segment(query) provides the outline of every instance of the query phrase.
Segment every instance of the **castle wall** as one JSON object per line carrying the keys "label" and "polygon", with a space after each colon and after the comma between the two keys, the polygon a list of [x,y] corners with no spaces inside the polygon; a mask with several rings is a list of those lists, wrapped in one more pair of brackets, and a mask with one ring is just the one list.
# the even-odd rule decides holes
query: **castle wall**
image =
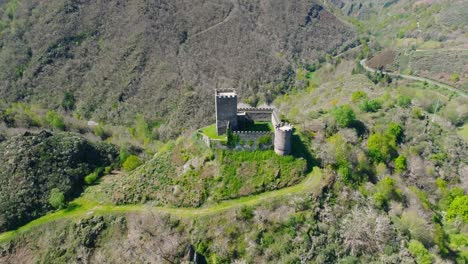
{"label": "castle wall", "polygon": [[[236,149],[253,150],[260,149],[266,150],[264,149],[271,149],[273,145],[273,141],[274,133],[267,131],[233,131],[233,136],[237,137]],[[268,137],[270,142],[260,142],[260,140],[265,141]]]}
{"label": "castle wall", "polygon": [[272,108],[240,108],[236,110],[239,112],[245,112],[250,119],[254,121],[271,121],[271,117],[273,110]]}
{"label": "castle wall", "polygon": [[225,134],[229,123],[232,129],[237,129],[237,95],[231,90],[227,90],[225,91],[217,91],[215,96],[216,114],[216,120],[217,134],[220,135]]}

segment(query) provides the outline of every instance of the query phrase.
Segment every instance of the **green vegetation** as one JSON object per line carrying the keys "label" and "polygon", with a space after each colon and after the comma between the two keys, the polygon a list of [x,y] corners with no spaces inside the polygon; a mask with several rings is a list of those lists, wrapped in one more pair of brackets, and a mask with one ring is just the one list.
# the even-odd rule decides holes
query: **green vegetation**
{"label": "green vegetation", "polygon": [[353,93],[351,99],[353,103],[356,103],[362,100],[362,99],[366,99],[368,98],[367,93],[366,93],[362,91],[357,91]]}
{"label": "green vegetation", "polygon": [[395,156],[396,152],[396,145],[395,138],[391,135],[379,133],[376,133],[369,136],[367,144],[369,152],[369,156],[371,157],[373,161],[380,162],[384,162],[388,161]]}
{"label": "green vegetation", "polygon": [[[117,154],[116,148],[107,144],[94,144],[75,134],[67,133],[60,133],[54,134],[44,131],[37,134],[27,133],[23,135],[14,137],[0,143],[0,220],[0,231],[16,228],[48,212],[51,204],[54,208],[60,208],[63,202],[69,201],[81,193],[85,176],[97,168],[112,163]],[[11,164],[10,160],[17,160]]]}
{"label": "green vegetation", "polygon": [[392,200],[396,200],[396,201],[400,200],[402,196],[401,191],[401,190],[396,188],[396,182],[393,178],[386,177],[385,178],[379,181],[375,187],[375,191],[373,195],[374,202],[376,206],[380,209],[388,210],[389,206],[389,202]]}
{"label": "green vegetation", "polygon": [[[273,151],[247,151],[213,150],[209,148],[202,142],[196,139],[182,138],[175,142],[168,142],[166,146],[149,161],[133,170],[129,175],[113,182],[101,183],[95,188],[86,189],[86,197],[92,200],[96,197],[106,197],[105,193],[112,193],[111,199],[107,198],[111,202],[119,204],[140,203],[151,201],[156,204],[170,204],[174,206],[201,206],[202,204],[254,194],[286,187],[296,184],[305,177],[309,167],[307,160],[299,156],[279,156]],[[121,151],[121,156],[125,158],[122,168],[127,170],[126,165],[131,158],[126,151]]]}
{"label": "green vegetation", "polygon": [[362,111],[367,112],[377,112],[382,106],[382,102],[381,104],[380,100],[375,99],[371,100],[365,99],[359,106]]}
{"label": "green vegetation", "polygon": [[401,107],[406,108],[410,106],[412,101],[411,97],[403,95],[400,95],[397,99],[397,105]]}
{"label": "green vegetation", "polygon": [[52,110],[49,110],[47,113],[46,118],[46,122],[51,126],[58,129],[63,130],[65,129],[65,125],[62,117],[56,112]]}
{"label": "green vegetation", "polygon": [[57,209],[61,209],[65,208],[65,197],[63,193],[57,188],[53,188],[50,193],[49,203],[53,208]]}
{"label": "green vegetation", "polygon": [[405,156],[401,155],[399,155],[395,160],[395,172],[397,173],[401,173],[405,171],[406,171],[407,167],[407,160]]}
{"label": "green vegetation", "polygon": [[456,82],[460,81],[460,77],[458,73],[453,73],[450,75],[450,79],[452,82]]}
{"label": "green vegetation", "polygon": [[447,211],[447,215],[446,216],[449,221],[452,221],[458,218],[463,221],[463,222],[468,223],[468,195],[464,195],[462,196],[456,196],[451,203]]}
{"label": "green vegetation", "polygon": [[64,94],[63,100],[61,104],[61,105],[64,110],[69,111],[73,110],[75,108],[76,100],[76,99],[72,92],[66,91]]}
{"label": "green vegetation", "polygon": [[138,156],[134,155],[129,155],[122,164],[122,168],[126,171],[128,172],[133,170],[140,166],[142,163]]}
{"label": "green vegetation", "polygon": [[332,114],[334,117],[337,123],[340,127],[349,127],[353,124],[356,119],[355,113],[354,112],[352,108],[348,105],[344,105],[333,109]]}
{"label": "green vegetation", "polygon": [[218,136],[217,133],[216,128],[216,124],[212,124],[212,125],[202,128],[200,130],[202,133],[212,139],[214,139],[227,142],[227,137],[226,135],[222,135]]}
{"label": "green vegetation", "polygon": [[415,257],[418,264],[429,264],[433,263],[433,258],[426,248],[425,248],[423,244],[416,240],[411,240],[408,248],[411,254]]}
{"label": "green vegetation", "polygon": [[[268,83],[251,83],[247,77],[239,82],[255,85],[241,92],[254,105],[274,101],[297,130],[293,144],[294,155],[279,158],[273,151],[252,151],[211,150],[193,136],[168,140],[206,121],[211,114],[205,89],[189,86],[173,90],[173,77],[163,80],[174,68],[163,58],[158,62],[147,61],[144,45],[129,48],[112,42],[112,34],[85,32],[97,21],[90,11],[79,17],[89,26],[84,31],[78,22],[71,34],[65,25],[55,38],[40,44],[28,40],[30,24],[41,34],[41,28],[22,14],[40,17],[53,26],[55,18],[74,17],[76,10],[107,10],[102,8],[88,9],[93,3],[78,6],[74,3],[39,5],[10,0],[1,7],[4,12],[0,26],[4,39],[0,59],[12,65],[3,69],[0,77],[12,92],[4,92],[6,100],[22,98],[52,106],[51,112],[33,104],[0,102],[0,153],[10,153],[18,144],[2,145],[20,131],[41,128],[79,132],[97,141],[105,140],[120,146],[119,162],[103,169],[110,161],[91,163],[110,154],[115,158],[116,150],[106,152],[93,144],[71,158],[76,142],[61,138],[54,146],[57,151],[44,151],[37,142],[22,148],[40,152],[36,159],[1,157],[0,169],[7,168],[14,181],[0,177],[2,185],[31,195],[13,200],[0,189],[0,205],[17,202],[7,208],[0,208],[0,226],[5,222],[5,212],[17,218],[6,218],[6,223],[24,223],[83,194],[66,208],[37,219],[18,231],[0,235],[0,240],[13,239],[1,246],[0,262],[46,262],[51,259],[68,263],[84,261],[126,263],[134,261],[135,253],[143,261],[179,263],[190,247],[209,263],[300,263],[421,263],[467,261],[466,196],[461,186],[467,145],[450,128],[449,121],[463,136],[466,119],[466,102],[455,94],[421,82],[394,81],[380,72],[365,76],[355,61],[392,46],[394,56],[375,61],[389,70],[432,76],[453,82],[451,72],[459,72],[455,85],[464,86],[463,53],[422,51],[416,49],[450,48],[456,45],[464,24],[459,22],[463,1],[449,4],[445,0],[426,6],[425,2],[389,1],[382,3],[361,0],[334,7],[333,1],[324,1],[324,8],[344,21],[349,19],[359,33],[361,47],[352,48],[357,42],[341,48],[350,50],[335,57],[323,51],[318,63],[299,53],[294,67],[282,61],[291,61],[289,50],[281,51],[273,79],[263,72]],[[104,56],[114,59],[113,63],[93,64],[91,75],[68,64],[91,61],[95,52],[123,51],[126,63],[119,63],[121,56]],[[193,54],[192,29],[175,32],[187,52],[177,52],[177,61],[185,61],[185,54]],[[203,134],[230,144],[255,145],[232,136],[216,136],[215,125],[200,130]],[[313,4],[306,17],[305,30],[309,19],[317,30],[325,26]],[[46,182],[34,190],[8,183]],[[43,206],[45,210],[24,216],[28,204]],[[150,18],[158,7],[146,2],[144,8]],[[269,124],[255,124],[250,130],[270,130]],[[282,10],[281,3],[264,6],[268,11]],[[124,169],[99,181],[102,174],[109,174],[112,167]],[[60,88],[52,95],[42,80]],[[157,84],[152,97],[146,94],[150,83]],[[258,145],[271,143],[271,135],[258,140]],[[230,19],[230,7],[216,6]],[[99,121],[99,127],[87,127],[87,120]],[[255,71],[247,70],[240,75],[258,77]],[[299,183],[315,164],[312,176]],[[12,164],[19,164],[19,174],[12,173]],[[338,14],[340,9],[360,20]],[[94,150],[90,161],[79,161]],[[188,82],[194,78],[190,70],[184,78]],[[139,11],[142,7],[132,3],[128,8]],[[143,79],[138,76],[143,72],[155,72]],[[197,30],[210,27],[194,22]],[[96,86],[107,92],[104,100]],[[174,2],[170,9],[178,11],[178,3]],[[54,18],[47,17],[52,6]],[[87,60],[79,57],[86,50]],[[302,50],[312,50],[306,46],[297,46]],[[157,14],[165,21],[163,10]],[[87,76],[81,85],[80,76]],[[208,30],[202,39],[210,37]],[[122,7],[123,18],[127,7]]]}

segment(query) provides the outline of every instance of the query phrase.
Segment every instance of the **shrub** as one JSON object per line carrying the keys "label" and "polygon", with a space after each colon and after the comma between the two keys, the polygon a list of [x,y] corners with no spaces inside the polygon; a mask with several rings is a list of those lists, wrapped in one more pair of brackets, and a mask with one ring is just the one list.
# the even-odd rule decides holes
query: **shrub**
{"label": "shrub", "polygon": [[96,172],[92,172],[94,173],[91,173],[85,177],[85,183],[88,185],[90,185],[94,183],[98,178],[98,174]]}
{"label": "shrub", "polygon": [[362,101],[360,100],[368,98],[366,93],[362,91],[357,91],[353,93],[351,98],[352,102],[356,103],[357,102]]}
{"label": "shrub", "polygon": [[122,147],[119,152],[119,160],[122,165],[131,154],[130,153],[126,147]]}
{"label": "shrub", "polygon": [[52,126],[61,130],[63,130],[65,129],[65,125],[63,119],[58,113],[53,110],[49,110],[46,115],[46,122]]}
{"label": "shrub", "polygon": [[76,101],[75,97],[72,93],[67,91],[66,93],[65,91],[64,97],[61,104],[63,109],[68,111],[74,109]]}
{"label": "shrub", "polygon": [[454,199],[448,208],[446,216],[447,220],[452,221],[456,219],[461,219],[463,222],[468,223],[468,195],[464,195],[462,196],[458,196],[454,198]]}
{"label": "shrub", "polygon": [[381,102],[380,101],[375,99],[371,100],[365,99],[359,106],[360,109],[365,112],[377,112],[382,106]]}
{"label": "shrub", "polygon": [[411,97],[402,95],[397,98],[397,105],[401,107],[406,108],[410,106],[412,101]]}
{"label": "shrub", "polygon": [[390,177],[386,177],[377,183],[376,187],[376,191],[373,196],[374,201],[377,207],[381,209],[387,210],[390,200],[397,200],[401,198],[401,190],[400,190],[395,187],[396,181]]}
{"label": "shrub", "polygon": [[111,173],[112,169],[112,167],[110,166],[106,166],[104,169],[104,173],[105,175],[109,175]]}
{"label": "shrub", "polygon": [[245,220],[249,220],[253,218],[254,217],[254,213],[253,208],[247,206],[243,206],[240,208],[239,215],[240,219]]}
{"label": "shrub", "polygon": [[125,161],[124,163],[123,161],[122,168],[126,171],[131,171],[133,170],[142,164],[142,163],[138,156],[134,155],[130,155]]}
{"label": "shrub", "polygon": [[61,209],[65,207],[65,197],[63,193],[57,188],[53,188],[55,189],[52,189],[50,194],[49,203],[53,208],[57,209]]}
{"label": "shrub", "polygon": [[450,75],[450,79],[452,82],[456,82],[460,81],[460,77],[458,73],[453,73]]}
{"label": "shrub", "polygon": [[417,263],[420,264],[431,264],[433,259],[432,255],[429,252],[424,246],[422,243],[416,240],[411,240],[408,247],[409,252],[415,257]]}
{"label": "shrub", "polygon": [[340,127],[349,127],[355,122],[356,118],[355,114],[352,108],[348,105],[344,105],[333,109],[332,114],[335,119],[337,123]]}
{"label": "shrub", "polygon": [[424,120],[424,115],[421,108],[417,107],[416,107],[412,109],[412,114],[414,118],[422,120],[423,118]]}
{"label": "shrub", "polygon": [[386,134],[394,139],[395,143],[401,143],[404,137],[403,128],[398,124],[393,122],[389,124],[386,130]]}
{"label": "shrub", "polygon": [[399,173],[406,171],[407,167],[407,160],[405,156],[401,155],[399,155],[395,160],[395,170],[398,174]]}
{"label": "shrub", "polygon": [[107,134],[104,129],[104,127],[100,124],[96,126],[95,126],[93,130],[94,134],[104,140],[105,139],[107,138]]}

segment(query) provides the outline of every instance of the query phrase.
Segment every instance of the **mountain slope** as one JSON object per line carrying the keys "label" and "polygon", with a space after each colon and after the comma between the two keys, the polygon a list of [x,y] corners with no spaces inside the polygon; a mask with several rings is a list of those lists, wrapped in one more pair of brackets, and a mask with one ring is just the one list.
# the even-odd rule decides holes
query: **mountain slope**
{"label": "mountain slope", "polygon": [[195,4],[190,1],[68,1],[61,0],[41,1],[24,1],[12,0],[3,4],[0,59],[0,94],[3,98],[39,102],[51,107],[58,107],[66,90],[72,92],[78,98],[77,111],[83,117],[119,123],[124,123],[132,119],[136,112],[141,112],[148,118],[169,124],[160,128],[162,138],[179,133],[184,126],[199,127],[210,114],[212,93],[215,88],[236,86],[242,96],[263,97],[270,98],[291,84],[292,64],[310,62],[353,39],[354,33],[321,6],[311,1],[243,1],[223,0],[199,1]]}

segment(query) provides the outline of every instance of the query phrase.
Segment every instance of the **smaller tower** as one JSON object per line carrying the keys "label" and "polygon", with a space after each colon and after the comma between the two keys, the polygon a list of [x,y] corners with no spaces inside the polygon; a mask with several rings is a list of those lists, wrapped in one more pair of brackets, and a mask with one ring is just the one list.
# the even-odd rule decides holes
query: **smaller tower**
{"label": "smaller tower", "polygon": [[216,117],[216,121],[217,135],[225,134],[229,124],[231,129],[237,129],[238,122],[237,117],[237,95],[234,89],[221,89],[215,91],[215,99]]}
{"label": "smaller tower", "polygon": [[274,145],[274,149],[277,154],[282,156],[291,154],[291,141],[293,130],[292,126],[288,123],[285,123],[281,122],[276,125],[275,128]]}

